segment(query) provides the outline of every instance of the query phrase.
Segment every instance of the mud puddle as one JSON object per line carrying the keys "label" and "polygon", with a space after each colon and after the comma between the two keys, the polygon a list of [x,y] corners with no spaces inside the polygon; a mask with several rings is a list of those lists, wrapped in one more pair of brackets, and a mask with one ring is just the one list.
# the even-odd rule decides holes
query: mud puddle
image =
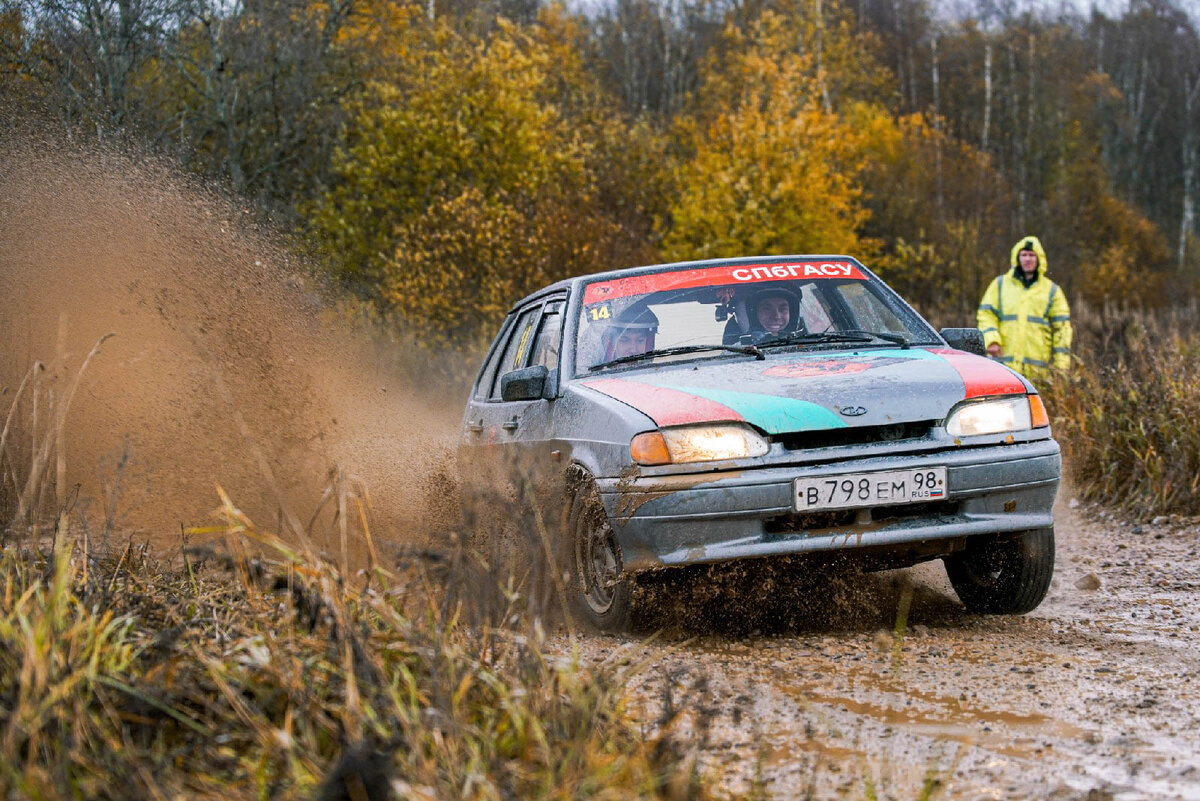
{"label": "mud puddle", "polygon": [[[975,617],[962,612],[939,563],[861,577],[859,592],[834,587],[863,608],[851,615],[838,605],[816,604],[789,626],[766,634],[745,631],[730,614],[723,625],[709,620],[689,631],[673,617],[670,631],[643,644],[645,634],[623,638],[578,635],[576,644],[585,659],[602,660],[619,651],[640,668],[630,702],[651,729],[662,723],[664,708],[679,713],[674,725],[697,743],[700,766],[735,798],[757,789],[776,798],[1200,799],[1200,600],[1195,591],[1200,573],[1195,555],[1200,531],[1187,522],[1133,526],[1110,520],[1090,520],[1062,501],[1057,511],[1058,568],[1050,594],[1041,607],[1025,617]],[[898,635],[894,626],[898,598],[911,597],[906,624]]]}

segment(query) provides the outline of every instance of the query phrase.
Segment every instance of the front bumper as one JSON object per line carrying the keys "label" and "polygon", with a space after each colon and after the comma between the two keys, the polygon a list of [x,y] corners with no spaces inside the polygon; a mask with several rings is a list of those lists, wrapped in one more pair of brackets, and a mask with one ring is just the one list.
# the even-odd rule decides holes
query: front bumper
{"label": "front bumper", "polygon": [[[1061,473],[1060,449],[1054,439],[1015,444],[944,450],[930,453],[854,458],[811,465],[777,467],[713,473],[598,480],[598,488],[622,550],[625,570],[635,572],[659,567],[808,552],[854,549],[908,549],[942,540],[950,541],[976,535],[1015,532],[1052,526],[1051,512]],[[852,515],[853,521],[829,519],[810,528],[811,518],[789,522],[793,511],[792,490],[794,478],[936,466],[947,467],[947,496],[944,501],[907,509],[903,506],[881,507]]]}

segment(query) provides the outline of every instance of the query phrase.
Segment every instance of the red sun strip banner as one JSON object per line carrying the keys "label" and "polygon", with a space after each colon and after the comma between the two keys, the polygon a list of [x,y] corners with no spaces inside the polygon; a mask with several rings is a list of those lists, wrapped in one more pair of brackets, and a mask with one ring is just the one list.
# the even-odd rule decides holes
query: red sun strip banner
{"label": "red sun strip banner", "polygon": [[796,279],[843,279],[866,280],[866,276],[853,262],[833,260],[816,260],[811,261],[764,264],[735,264],[646,274],[588,284],[585,289],[583,301],[585,305],[612,299],[666,290]]}

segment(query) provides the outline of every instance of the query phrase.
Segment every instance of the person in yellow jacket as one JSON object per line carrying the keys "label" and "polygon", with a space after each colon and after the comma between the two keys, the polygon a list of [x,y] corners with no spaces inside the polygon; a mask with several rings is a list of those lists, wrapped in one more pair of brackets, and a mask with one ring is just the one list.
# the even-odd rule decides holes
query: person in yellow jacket
{"label": "person in yellow jacket", "polygon": [[982,333],[988,354],[1020,372],[1032,381],[1047,378],[1051,368],[1066,370],[1071,366],[1070,348],[1072,339],[1069,305],[1064,292],[1047,275],[1047,259],[1042,244],[1035,236],[1025,236],[1011,250],[1011,270],[995,278],[986,291],[977,312],[977,325]]}

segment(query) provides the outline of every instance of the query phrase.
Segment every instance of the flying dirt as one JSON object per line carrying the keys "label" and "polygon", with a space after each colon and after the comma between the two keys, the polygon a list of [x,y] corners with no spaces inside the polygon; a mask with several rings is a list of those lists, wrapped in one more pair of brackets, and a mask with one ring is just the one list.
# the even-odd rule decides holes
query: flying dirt
{"label": "flying dirt", "polygon": [[657,636],[562,638],[562,650],[587,662],[639,665],[630,707],[650,731],[667,721],[695,744],[698,762],[731,797],[917,799],[1053,799],[1060,801],[1200,799],[1200,676],[1196,669],[1200,638],[1200,564],[1197,560],[1197,520],[1170,517],[1139,525],[1072,507],[1067,494],[1056,507],[1059,548],[1055,579],[1045,603],[1026,616],[975,616],[963,610],[938,562],[907,570],[817,579],[798,570],[789,582],[747,583],[715,601],[675,591],[658,598]]}
{"label": "flying dirt", "polygon": [[459,404],[433,400],[444,385],[422,396],[408,389],[395,368],[400,346],[350,322],[355,312],[315,289],[302,264],[241,209],[152,162],[101,150],[70,149],[25,136],[0,149],[0,342],[0,382],[9,397],[37,361],[45,364],[44,388],[62,394],[95,344],[109,334],[88,366],[66,419],[62,497],[78,485],[71,514],[93,537],[105,528],[159,545],[179,544],[181,527],[204,524],[218,501],[217,484],[258,523],[273,526],[287,507],[307,521],[332,471],[369,491],[377,526],[402,540],[426,514],[421,477],[449,451]]}

